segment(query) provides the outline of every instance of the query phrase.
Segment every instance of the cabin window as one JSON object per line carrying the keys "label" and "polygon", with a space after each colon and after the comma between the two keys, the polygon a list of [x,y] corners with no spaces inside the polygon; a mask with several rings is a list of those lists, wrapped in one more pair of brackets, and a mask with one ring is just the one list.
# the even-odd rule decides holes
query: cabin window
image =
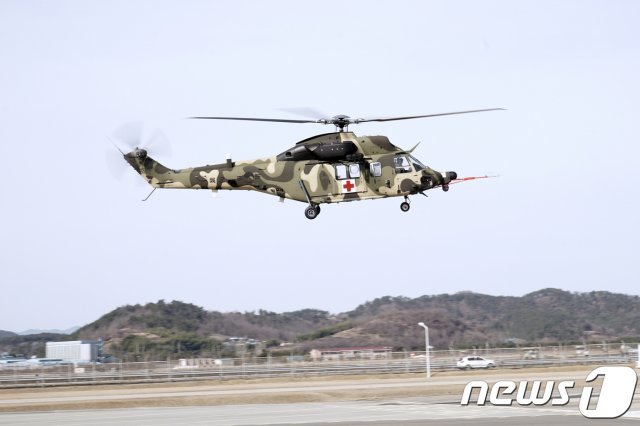
{"label": "cabin window", "polygon": [[380,162],[371,162],[369,168],[370,166],[370,172],[373,177],[380,177],[382,173],[382,167]]}
{"label": "cabin window", "polygon": [[335,173],[336,179],[341,180],[347,179],[347,166],[342,164],[338,164],[334,166],[335,168]]}
{"label": "cabin window", "polygon": [[348,168],[350,178],[359,178],[360,176],[360,168],[359,164],[350,164]]}
{"label": "cabin window", "polygon": [[396,172],[399,173],[404,173],[411,172],[412,170],[410,165],[406,157],[402,156],[399,156],[394,158],[394,163]]}

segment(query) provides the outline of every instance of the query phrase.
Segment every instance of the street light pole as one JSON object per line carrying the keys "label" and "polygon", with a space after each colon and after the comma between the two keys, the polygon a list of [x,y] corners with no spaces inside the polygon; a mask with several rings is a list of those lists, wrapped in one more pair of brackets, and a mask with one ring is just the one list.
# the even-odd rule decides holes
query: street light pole
{"label": "street light pole", "polygon": [[429,337],[429,331],[428,326],[423,323],[424,322],[420,322],[417,324],[425,329],[425,348],[426,368],[427,378],[431,378],[430,352]]}

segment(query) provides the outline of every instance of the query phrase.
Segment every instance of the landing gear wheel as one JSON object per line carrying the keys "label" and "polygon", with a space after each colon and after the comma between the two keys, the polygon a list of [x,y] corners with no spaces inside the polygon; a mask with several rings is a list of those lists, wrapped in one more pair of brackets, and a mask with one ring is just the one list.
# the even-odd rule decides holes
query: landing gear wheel
{"label": "landing gear wheel", "polygon": [[449,190],[449,186],[450,185],[446,184],[442,186],[442,189],[445,193],[446,192]]}
{"label": "landing gear wheel", "polygon": [[407,202],[402,202],[400,206],[401,210],[404,212],[405,212],[409,211],[410,207],[410,204]]}
{"label": "landing gear wheel", "polygon": [[316,207],[312,206],[310,206],[306,208],[304,213],[305,213],[306,218],[312,220],[316,218],[319,213],[319,209],[316,205]]}

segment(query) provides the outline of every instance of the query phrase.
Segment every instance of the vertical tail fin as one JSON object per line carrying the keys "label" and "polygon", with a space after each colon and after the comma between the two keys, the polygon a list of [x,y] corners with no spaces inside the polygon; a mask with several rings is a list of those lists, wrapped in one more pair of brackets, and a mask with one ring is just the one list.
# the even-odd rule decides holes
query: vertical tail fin
{"label": "vertical tail fin", "polygon": [[165,187],[175,182],[180,173],[171,170],[147,155],[147,151],[143,149],[137,148],[135,150],[123,155],[124,158],[131,167],[147,181],[152,187]]}

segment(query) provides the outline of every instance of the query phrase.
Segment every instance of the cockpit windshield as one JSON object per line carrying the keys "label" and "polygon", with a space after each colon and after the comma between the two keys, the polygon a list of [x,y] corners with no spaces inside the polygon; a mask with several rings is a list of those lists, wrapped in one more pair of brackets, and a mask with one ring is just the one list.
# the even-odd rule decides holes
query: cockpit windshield
{"label": "cockpit windshield", "polygon": [[414,156],[410,155],[409,157],[414,166],[415,170],[418,171],[426,169],[427,167],[421,162],[416,158]]}

